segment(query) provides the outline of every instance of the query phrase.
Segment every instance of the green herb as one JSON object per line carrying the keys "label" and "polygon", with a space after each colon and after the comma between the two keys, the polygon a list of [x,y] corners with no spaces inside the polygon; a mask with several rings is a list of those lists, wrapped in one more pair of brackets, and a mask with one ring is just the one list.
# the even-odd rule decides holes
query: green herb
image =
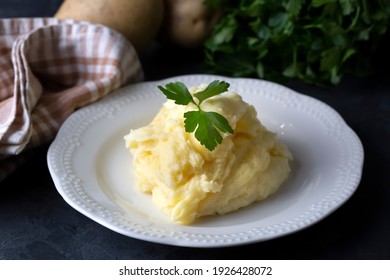
{"label": "green herb", "polygon": [[330,82],[336,84],[340,82],[344,74],[348,73],[361,74],[368,74],[375,54],[387,31],[390,19],[390,0],[282,0],[278,1],[268,0],[205,0],[206,4],[217,6],[224,11],[224,15],[205,44],[205,66],[209,72],[237,76],[257,76],[261,78],[283,82],[289,79],[297,79],[309,83],[321,84]]}
{"label": "green herb", "polygon": [[174,100],[177,105],[187,105],[192,102],[197,107],[198,111],[188,111],[184,113],[184,123],[185,131],[190,133],[195,132],[195,138],[204,146],[211,151],[215,149],[217,145],[222,143],[222,137],[220,132],[231,133],[235,133],[224,116],[216,112],[208,112],[203,110],[200,105],[204,100],[227,91],[230,85],[223,81],[215,80],[209,84],[205,90],[195,93],[194,96],[198,100],[196,102],[186,86],[180,82],[168,83],[165,88],[161,86],[158,87],[168,99]]}

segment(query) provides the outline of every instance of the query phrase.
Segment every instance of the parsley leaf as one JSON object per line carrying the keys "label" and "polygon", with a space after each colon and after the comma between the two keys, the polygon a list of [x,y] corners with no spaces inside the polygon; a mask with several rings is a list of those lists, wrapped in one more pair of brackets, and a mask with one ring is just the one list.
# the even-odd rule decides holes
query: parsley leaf
{"label": "parsley leaf", "polygon": [[230,85],[226,82],[216,80],[209,84],[205,90],[195,93],[194,96],[199,100],[199,104],[203,102],[206,99],[224,92],[228,89]]}
{"label": "parsley leaf", "polygon": [[196,139],[210,151],[214,150],[218,144],[222,143],[222,137],[208,116],[206,112],[200,110],[198,111],[189,111],[184,114],[185,120],[185,128],[187,132],[195,132]]}
{"label": "parsley leaf", "polygon": [[176,83],[170,83],[166,85],[166,88],[161,87],[163,86],[158,86],[158,87],[164,94],[168,99],[174,100],[176,104],[181,105],[188,105],[190,102],[194,103],[192,96],[187,88],[183,83],[179,82],[174,82]]}
{"label": "parsley leaf", "polygon": [[184,114],[185,122],[185,130],[188,132],[195,132],[195,136],[200,142],[203,145],[210,151],[214,150],[219,143],[220,145],[222,141],[222,137],[219,132],[218,129],[223,132],[235,133],[228,122],[221,114],[214,112],[206,112],[202,110],[197,111],[189,111]]}
{"label": "parsley leaf", "polygon": [[186,86],[180,82],[170,83],[166,85],[166,88],[159,86],[158,87],[168,99],[174,100],[176,104],[183,105],[187,105],[192,102],[199,109],[196,111],[188,111],[184,113],[184,127],[186,132],[192,133],[194,132],[195,138],[210,151],[213,151],[217,145],[222,143],[223,138],[220,132],[233,134],[235,132],[225,117],[216,112],[206,112],[199,106],[203,101],[209,98],[220,94],[226,91],[230,86],[227,82],[215,80],[209,84],[205,90],[198,92],[193,95],[198,99],[198,103],[196,103]]}

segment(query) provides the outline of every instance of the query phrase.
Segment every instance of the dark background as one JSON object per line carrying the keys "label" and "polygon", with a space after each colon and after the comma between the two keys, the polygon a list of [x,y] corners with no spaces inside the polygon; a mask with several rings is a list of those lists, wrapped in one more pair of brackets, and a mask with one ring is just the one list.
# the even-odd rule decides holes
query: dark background
{"label": "dark background", "polygon": [[[4,181],[0,183],[0,259],[355,259],[390,259],[390,166],[389,162],[390,102],[390,77],[389,64],[385,64],[380,74],[370,78],[346,77],[339,86],[319,87],[310,86],[294,81],[287,83],[288,87],[323,101],[338,111],[363,142],[365,153],[365,160],[361,184],[351,199],[335,212],[320,222],[298,233],[265,242],[237,247],[213,249],[195,249],[156,244],[142,241],[123,236],[104,227],[87,218],[68,205],[57,192],[47,168],[46,160],[47,146],[39,147],[30,159]],[[176,75],[187,74],[204,73],[202,66],[203,55],[201,50],[193,51],[155,45],[141,57],[147,81]],[[0,0],[0,17],[33,17],[52,16],[62,1],[58,0]],[[384,47],[377,56],[384,62],[389,62],[388,48]]]}

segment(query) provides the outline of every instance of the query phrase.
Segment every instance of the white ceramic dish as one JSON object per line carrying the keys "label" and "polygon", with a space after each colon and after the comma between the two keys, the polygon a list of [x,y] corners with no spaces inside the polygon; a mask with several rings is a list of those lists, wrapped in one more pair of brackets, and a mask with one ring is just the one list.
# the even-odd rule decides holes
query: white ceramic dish
{"label": "white ceramic dish", "polygon": [[[338,114],[326,104],[277,84],[255,79],[243,79],[206,75],[177,76],[161,81],[140,83],[123,88],[98,102],[79,110],[66,120],[48,151],[48,165],[56,187],[67,203],[83,214],[104,226],[117,232],[134,238],[171,245],[194,247],[222,247],[264,241],[292,233],[312,225],[330,214],[345,202],[355,191],[360,181],[363,162],[363,149],[359,139]],[[278,192],[267,200],[230,214],[201,219],[192,225],[186,226],[172,224],[152,203],[150,196],[139,192],[134,186],[136,178],[132,172],[132,158],[129,152],[125,149],[123,137],[130,129],[146,125],[152,119],[166,99],[156,87],[174,81],[181,81],[190,86],[211,81],[215,79],[224,80],[230,83],[230,89],[242,95],[244,100],[256,107],[261,122],[269,129],[277,133],[279,138],[287,144],[294,156],[291,176]]]}

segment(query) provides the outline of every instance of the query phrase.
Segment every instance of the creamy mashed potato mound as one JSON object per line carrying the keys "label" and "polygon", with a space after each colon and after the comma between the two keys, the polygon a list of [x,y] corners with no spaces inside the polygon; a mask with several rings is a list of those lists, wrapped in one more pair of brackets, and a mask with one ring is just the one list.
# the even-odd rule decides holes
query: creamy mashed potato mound
{"label": "creamy mashed potato mound", "polygon": [[[234,130],[234,134],[223,134],[223,141],[214,151],[210,151],[200,144],[193,134],[185,132],[183,114],[187,111],[196,110],[195,104],[177,105],[171,100],[166,101],[159,112],[149,125],[131,131],[125,138],[126,146],[134,156],[134,166],[137,178],[137,186],[142,192],[151,193],[153,202],[175,222],[181,224],[189,224],[201,216],[224,214],[249,205],[256,201],[261,201],[277,191],[290,173],[289,162],[293,157],[285,145],[276,139],[276,135],[265,128],[258,119],[256,111],[254,107],[244,102],[237,93],[229,91],[208,99],[202,103],[202,110],[218,112],[224,116]],[[191,94],[204,89],[208,86],[203,84],[190,89]]]}

